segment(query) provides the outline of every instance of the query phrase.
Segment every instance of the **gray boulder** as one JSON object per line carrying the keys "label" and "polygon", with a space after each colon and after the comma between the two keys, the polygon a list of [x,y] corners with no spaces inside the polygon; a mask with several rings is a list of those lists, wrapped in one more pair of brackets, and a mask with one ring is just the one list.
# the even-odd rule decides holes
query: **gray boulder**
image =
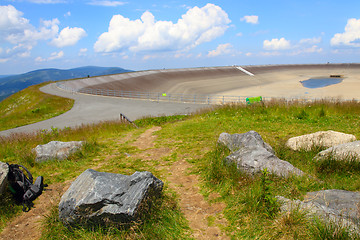
{"label": "gray boulder", "polygon": [[36,157],[35,161],[37,162],[41,162],[55,159],[62,160],[66,159],[69,155],[74,153],[79,150],[80,150],[84,143],[83,141],[76,141],[66,142],[56,141],[52,141],[48,143],[43,145],[38,145],[36,148],[32,149],[36,152]]}
{"label": "gray boulder", "polygon": [[347,134],[330,130],[328,131],[321,131],[310,134],[308,134],[291,138],[286,142],[286,146],[296,151],[301,149],[308,150],[309,150],[315,146],[330,147],[345,143],[351,142],[356,140],[355,136],[351,134]]}
{"label": "gray boulder", "polygon": [[128,224],[138,219],[138,218],[148,205],[148,200],[160,196],[163,186],[163,182],[155,177],[149,172],[135,172],[132,176],[110,173],[98,172],[89,168],[81,174],[71,185],[70,187],[62,197],[59,206],[59,218],[65,224]]}
{"label": "gray boulder", "polygon": [[350,158],[354,158],[358,160],[360,160],[360,141],[354,141],[356,142],[352,142],[338,145],[327,149],[318,153],[314,158],[316,160],[320,160],[325,158],[331,155],[338,160],[343,160],[350,157]]}
{"label": "gray boulder", "polygon": [[0,162],[0,196],[2,195],[6,188],[7,184],[7,178],[9,170],[8,165],[6,163]]}
{"label": "gray boulder", "polygon": [[276,157],[273,150],[270,145],[264,142],[261,135],[254,131],[250,131],[242,134],[235,134],[231,135],[227,133],[222,133],[219,138],[218,141],[219,144],[223,144],[231,150],[232,154],[225,158],[228,163],[235,163],[237,166],[237,168],[248,173],[253,174],[260,172],[266,168],[269,172],[278,176],[287,177],[293,174],[300,176],[304,174],[303,172],[288,162],[280,159]]}
{"label": "gray boulder", "polygon": [[237,134],[221,133],[218,140],[218,143],[222,144],[229,148],[230,152],[235,152],[244,147],[244,146],[255,145],[261,146],[271,153],[275,154],[274,150],[272,148],[268,143],[264,142],[260,134],[259,134],[255,131],[249,131],[249,132],[242,134]]}
{"label": "gray boulder", "polygon": [[280,208],[282,212],[288,212],[297,209],[301,211],[306,211],[308,217],[312,217],[316,216],[319,217],[325,221],[328,222],[336,223],[344,227],[348,227],[352,230],[358,231],[359,223],[359,211],[360,193],[342,190],[325,190],[313,192],[308,192],[305,197],[304,201],[296,200],[292,200],[279,196],[276,197],[281,204],[281,208]]}

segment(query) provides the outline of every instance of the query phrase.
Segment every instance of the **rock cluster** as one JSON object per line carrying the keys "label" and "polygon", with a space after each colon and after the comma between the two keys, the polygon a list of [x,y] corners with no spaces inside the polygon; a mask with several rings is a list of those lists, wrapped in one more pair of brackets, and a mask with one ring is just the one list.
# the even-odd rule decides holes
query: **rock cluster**
{"label": "rock cluster", "polygon": [[32,149],[36,152],[36,157],[35,161],[37,162],[41,162],[55,159],[62,160],[66,159],[69,155],[74,153],[80,149],[83,146],[84,142],[82,141],[60,142],[62,141],[52,141],[48,143],[43,145],[38,145],[36,148]]}
{"label": "rock cluster", "polygon": [[71,185],[70,187],[62,197],[59,206],[59,217],[62,222],[66,224],[128,224],[136,220],[141,214],[141,210],[146,208],[149,200],[160,196],[163,186],[163,182],[155,177],[149,172],[136,172],[130,176],[112,173],[98,172],[89,168],[81,174]]}
{"label": "rock cluster", "polygon": [[280,159],[276,157],[273,150],[271,146],[263,141],[262,137],[256,131],[250,131],[242,134],[235,134],[231,135],[227,133],[222,133],[218,139],[218,143],[224,145],[229,148],[232,153],[227,158],[226,156],[226,161],[230,163],[232,162],[236,163],[238,169],[246,172],[252,174],[260,172],[266,168],[270,173],[283,177],[287,177],[293,174],[300,176],[304,174],[301,170],[295,167],[288,162]]}

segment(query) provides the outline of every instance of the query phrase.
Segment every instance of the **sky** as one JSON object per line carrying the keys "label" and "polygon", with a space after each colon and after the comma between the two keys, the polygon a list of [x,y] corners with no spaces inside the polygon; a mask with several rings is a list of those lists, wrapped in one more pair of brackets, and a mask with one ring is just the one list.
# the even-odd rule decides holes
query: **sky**
{"label": "sky", "polygon": [[108,0],[0,0],[0,75],[19,74],[38,69],[49,68],[67,69],[84,66],[120,67],[133,70],[241,65],[330,63],[345,63],[360,62],[360,0],[258,0],[184,1],[170,0],[165,1],[133,0],[116,1]]}

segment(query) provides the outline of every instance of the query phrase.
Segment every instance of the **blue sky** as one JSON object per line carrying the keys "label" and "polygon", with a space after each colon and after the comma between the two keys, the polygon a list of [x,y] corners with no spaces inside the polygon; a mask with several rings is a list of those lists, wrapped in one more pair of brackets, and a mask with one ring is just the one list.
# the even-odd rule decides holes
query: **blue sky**
{"label": "blue sky", "polygon": [[65,69],[89,65],[104,66],[115,66],[133,70],[188,67],[268,64],[324,63],[331,62],[338,63],[359,62],[360,52],[360,0],[303,0],[299,1],[283,0],[193,1],[153,1],[139,0],[135,1],[73,0],[0,0],[0,75],[22,73],[41,68],[58,68]]}

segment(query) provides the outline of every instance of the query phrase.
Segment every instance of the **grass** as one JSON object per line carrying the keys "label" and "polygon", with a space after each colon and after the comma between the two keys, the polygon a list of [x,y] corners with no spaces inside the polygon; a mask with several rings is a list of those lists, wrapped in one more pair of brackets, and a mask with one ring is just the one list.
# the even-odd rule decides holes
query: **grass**
{"label": "grass", "polygon": [[[34,175],[43,175],[47,183],[64,182],[75,178],[86,169],[94,167],[101,163],[99,170],[132,175],[133,171],[148,170],[161,179],[166,175],[156,167],[162,164],[173,164],[177,159],[184,158],[193,166],[192,173],[199,175],[202,180],[202,193],[206,196],[213,192],[221,195],[218,200],[227,204],[223,214],[228,222],[225,232],[233,239],[358,239],[342,228],[306,218],[304,212],[294,210],[286,214],[281,214],[273,200],[278,195],[291,199],[303,199],[306,192],[327,189],[342,189],[352,191],[360,191],[360,178],[358,162],[349,160],[341,162],[331,158],[320,161],[313,161],[314,156],[322,149],[316,147],[308,151],[293,151],[285,146],[287,138],[323,130],[333,130],[353,134],[359,139],[360,125],[360,103],[332,101],[319,101],[311,104],[299,102],[288,103],[271,101],[261,105],[248,106],[242,105],[228,105],[210,110],[203,111],[190,116],[178,116],[140,119],[135,122],[139,129],[116,122],[106,122],[96,125],[90,125],[75,129],[56,129],[36,135],[15,135],[9,138],[0,139],[0,155],[5,162],[18,163],[27,166]],[[166,184],[163,197],[159,199],[151,215],[144,218],[142,222],[129,229],[97,227],[93,229],[81,228],[67,229],[57,220],[56,205],[43,224],[42,239],[56,236],[60,239],[184,239],[190,238],[191,231],[178,206],[178,198]],[[215,144],[221,132],[236,133],[243,133],[254,129],[273,147],[278,157],[289,162],[311,176],[282,178],[266,173],[250,176],[238,171],[235,166],[225,164],[223,160],[229,153],[227,149]],[[42,163],[35,163],[31,149],[52,140],[60,140],[64,141],[81,140],[88,142],[84,150],[67,160]],[[143,161],[139,158],[129,157],[141,151],[130,144],[143,132],[154,125],[163,127],[157,134],[156,148],[166,148],[172,150],[167,157],[159,161]],[[9,206],[6,213],[0,215],[0,230],[10,220],[19,213],[20,209],[9,210],[12,202],[3,198],[1,206]],[[213,225],[214,219],[208,218],[208,225]]]}
{"label": "grass", "polygon": [[25,125],[37,122],[51,118],[59,115],[71,109],[73,105],[74,101],[72,99],[68,99],[43,93],[38,88],[50,83],[47,82],[29,87],[26,89],[16,93],[7,98],[0,102],[0,110],[1,114],[0,119],[0,131]]}

